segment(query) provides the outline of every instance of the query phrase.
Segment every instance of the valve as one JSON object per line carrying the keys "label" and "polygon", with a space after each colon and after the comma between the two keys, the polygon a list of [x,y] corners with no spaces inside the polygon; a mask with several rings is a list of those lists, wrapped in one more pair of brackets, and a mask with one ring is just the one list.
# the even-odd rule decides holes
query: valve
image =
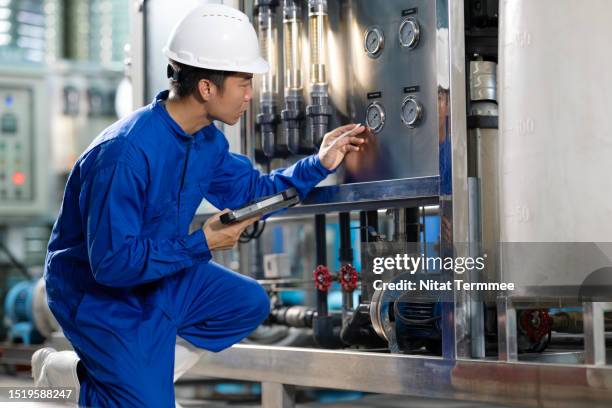
{"label": "valve", "polygon": [[349,292],[354,291],[357,287],[358,276],[355,268],[350,264],[346,264],[341,267],[340,272],[340,282],[343,290]]}
{"label": "valve", "polygon": [[552,326],[552,319],[546,310],[538,309],[532,310],[523,310],[520,316],[520,327],[528,338],[535,342],[539,342],[550,333]]}
{"label": "valve", "polygon": [[318,265],[313,273],[315,282],[315,286],[318,290],[326,292],[330,287],[332,283],[332,277],[328,269],[325,265]]}

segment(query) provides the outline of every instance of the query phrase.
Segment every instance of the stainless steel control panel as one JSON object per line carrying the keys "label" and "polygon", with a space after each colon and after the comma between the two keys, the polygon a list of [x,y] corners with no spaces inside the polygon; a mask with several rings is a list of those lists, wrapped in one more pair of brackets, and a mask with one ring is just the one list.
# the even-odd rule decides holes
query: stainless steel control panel
{"label": "stainless steel control panel", "polygon": [[[352,44],[349,59],[349,103],[351,119],[355,122],[366,123],[373,131],[372,141],[366,151],[346,160],[343,183],[385,180],[439,175],[439,134],[444,115],[439,115],[438,88],[448,88],[448,84],[441,84],[440,78],[447,77],[449,66],[439,66],[438,53],[448,50],[437,49],[445,44],[439,40],[448,34],[448,30],[440,32],[447,25],[445,3],[431,0],[388,0],[377,2],[369,0],[349,0],[350,22],[347,26],[348,44]],[[357,41],[361,42],[362,46],[356,47]]]}

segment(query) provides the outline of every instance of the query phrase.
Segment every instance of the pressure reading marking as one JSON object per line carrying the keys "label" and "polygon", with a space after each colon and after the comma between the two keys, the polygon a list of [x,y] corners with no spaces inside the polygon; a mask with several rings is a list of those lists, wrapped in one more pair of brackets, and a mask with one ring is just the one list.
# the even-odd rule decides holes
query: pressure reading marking
{"label": "pressure reading marking", "polygon": [[414,17],[407,17],[400,23],[398,36],[400,44],[403,47],[411,49],[417,47],[420,37],[420,27],[417,21]]}
{"label": "pressure reading marking", "polygon": [[383,107],[377,102],[373,102],[367,107],[366,114],[366,123],[369,128],[371,128],[374,133],[379,133],[382,129],[385,123],[385,112]]}
{"label": "pressure reading marking", "polygon": [[423,112],[422,105],[418,102],[414,96],[411,95],[406,97],[403,101],[401,108],[401,119],[404,124],[410,128],[414,128],[418,125],[421,120]]}
{"label": "pressure reading marking", "polygon": [[378,56],[384,47],[384,35],[380,28],[372,27],[367,29],[364,37],[364,48],[368,56],[374,58]]}

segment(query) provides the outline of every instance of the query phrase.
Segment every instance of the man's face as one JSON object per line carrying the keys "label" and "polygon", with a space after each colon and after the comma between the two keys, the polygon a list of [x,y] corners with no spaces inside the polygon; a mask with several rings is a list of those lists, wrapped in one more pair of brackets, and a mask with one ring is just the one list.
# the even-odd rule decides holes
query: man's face
{"label": "man's face", "polygon": [[242,73],[236,73],[225,78],[225,79],[222,93],[218,88],[209,102],[209,114],[216,119],[230,125],[236,124],[242,115],[247,109],[253,93],[252,84],[252,74]]}

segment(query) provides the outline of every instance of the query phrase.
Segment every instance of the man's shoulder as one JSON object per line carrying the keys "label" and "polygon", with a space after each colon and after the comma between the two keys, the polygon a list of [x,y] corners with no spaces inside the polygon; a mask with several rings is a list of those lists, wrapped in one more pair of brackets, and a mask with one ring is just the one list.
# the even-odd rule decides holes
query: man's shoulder
{"label": "man's shoulder", "polygon": [[119,120],[114,123],[101,132],[81,155],[77,161],[77,166],[79,166],[83,175],[88,173],[93,169],[100,169],[121,163],[125,163],[136,169],[144,170],[144,163],[146,160],[146,155],[136,141],[139,134],[149,126],[152,120],[152,115],[148,105],[135,111],[126,117]]}
{"label": "man's shoulder", "polygon": [[123,118],[118,120],[103,130],[92,142],[84,152],[85,154],[99,146],[108,142],[111,142],[115,144],[123,144],[126,142],[130,142],[137,137],[141,130],[143,130],[150,126],[152,121],[153,115],[149,106],[145,106],[133,112],[129,115]]}

